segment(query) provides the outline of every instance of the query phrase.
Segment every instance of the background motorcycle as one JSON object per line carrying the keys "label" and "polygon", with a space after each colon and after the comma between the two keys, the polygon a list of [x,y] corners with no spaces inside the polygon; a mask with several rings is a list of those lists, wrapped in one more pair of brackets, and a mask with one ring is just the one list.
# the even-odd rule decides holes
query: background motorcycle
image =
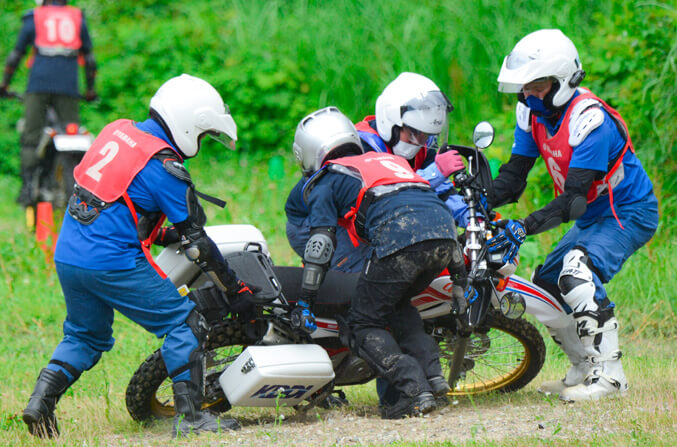
{"label": "background motorcycle", "polygon": [[[66,206],[74,185],[73,171],[91,145],[95,137],[85,127],[75,123],[65,123],[60,121],[54,109],[50,105],[46,112],[46,125],[36,148],[36,152],[39,160],[30,185],[30,203],[26,208],[26,223],[29,228],[35,227],[36,207],[39,202],[50,202],[53,208],[63,210]],[[24,119],[17,121],[17,130],[20,135],[23,131]],[[17,93],[9,92],[8,97],[22,99]]]}
{"label": "background motorcycle", "polygon": [[[255,313],[241,318],[233,317],[230,307],[195,265],[187,261],[177,245],[165,248],[157,258],[157,262],[181,290],[192,289],[191,295],[208,319],[210,328],[206,349],[208,354],[205,382],[205,407],[221,412],[236,406],[263,406],[292,405],[299,409],[322,403],[335,387],[366,383],[376,376],[365,362],[353,354],[340,340],[337,318],[348,310],[351,291],[356,285],[359,274],[329,271],[319,292],[314,308],[318,329],[309,335],[295,327],[289,316],[295,302],[284,297],[299,297],[302,267],[272,267],[263,235],[255,227],[247,225],[223,225],[206,229],[239,277],[263,289],[258,293]],[[474,394],[494,390],[509,392],[522,388],[539,373],[545,358],[545,345],[537,329],[520,315],[525,310],[545,322],[566,315],[553,297],[532,283],[513,274],[516,266],[503,264],[498,256],[489,256],[483,243],[496,228],[490,221],[487,210],[475,211],[479,193],[487,194],[491,184],[489,164],[480,150],[455,146],[468,160],[469,169],[456,180],[472,210],[465,234],[465,252],[472,282],[481,295],[461,314],[454,313],[451,278],[444,271],[421,293],[410,300],[420,313],[427,331],[439,344],[444,371],[452,384],[452,395]],[[126,402],[129,413],[136,420],[174,416],[171,386],[159,349],[147,358],[134,373],[127,388]],[[493,128],[478,124],[474,137],[477,146],[487,147],[493,138]],[[321,345],[325,357],[312,350],[300,355],[289,346]],[[327,374],[325,358],[331,374]]]}

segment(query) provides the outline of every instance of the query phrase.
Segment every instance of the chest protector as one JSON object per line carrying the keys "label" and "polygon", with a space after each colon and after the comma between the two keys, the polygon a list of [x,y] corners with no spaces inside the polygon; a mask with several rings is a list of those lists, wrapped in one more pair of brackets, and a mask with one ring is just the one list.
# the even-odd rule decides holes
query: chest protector
{"label": "chest protector", "polygon": [[338,222],[346,229],[354,246],[359,245],[359,241],[366,242],[364,226],[366,222],[367,209],[372,202],[391,194],[405,189],[414,188],[430,189],[429,183],[424,179],[415,173],[404,158],[390,154],[370,152],[361,155],[342,158],[328,161],[325,165],[325,169],[354,177],[361,181],[362,185],[355,204]]}
{"label": "chest protector", "polygon": [[532,134],[554,184],[555,194],[559,196],[564,190],[564,186],[573,152],[573,147],[569,144],[570,132],[569,124],[572,112],[575,108],[576,104],[587,99],[593,99],[599,102],[616,123],[622,135],[626,136],[626,143],[619,156],[610,164],[611,166],[603,178],[593,182],[587,194],[587,203],[591,203],[601,196],[608,194],[611,208],[614,216],[619,224],[623,228],[616,214],[613,204],[613,187],[617,186],[624,178],[622,164],[624,156],[629,148],[634,154],[634,149],[625,123],[619,113],[589,91],[584,92],[572,100],[567,110],[557,133],[553,136],[549,135],[544,124],[538,122],[536,116],[532,116]]}
{"label": "chest protector", "polygon": [[[379,152],[393,154],[392,148],[391,148],[382,140],[377,131],[370,126],[369,122],[375,120],[375,116],[366,116],[364,120],[355,124],[356,129],[361,139],[368,143],[369,145],[374,151]],[[427,147],[424,147],[420,150],[419,150],[414,158],[414,170],[418,170],[422,168],[427,156]],[[365,148],[366,151],[369,148]]]}
{"label": "chest protector", "polygon": [[[131,213],[136,226],[139,227],[139,220],[136,207],[127,193],[127,189],[135,177],[146,165],[154,155],[168,147],[167,143],[161,139],[146,133],[136,128],[131,120],[117,120],[106,126],[100,133],[81,161],[74,170],[74,178],[76,182],[76,194],[83,201],[76,206],[96,208],[91,220],[82,223],[89,224],[95,220],[100,210],[104,209],[114,202],[122,200],[127,206]],[[148,235],[140,241],[142,249],[150,263],[163,278],[167,277],[154,262],[150,253],[150,247],[166,216],[159,212],[155,225]],[[78,217],[78,213],[72,210],[77,207],[69,202],[69,212],[76,220],[81,221]],[[181,161],[177,154],[177,161]]]}
{"label": "chest protector", "polygon": [[36,32],[35,41],[35,47],[39,54],[47,56],[76,56],[82,45],[81,39],[82,11],[78,8],[70,6],[59,6],[49,5],[40,7],[34,9],[34,20]]}

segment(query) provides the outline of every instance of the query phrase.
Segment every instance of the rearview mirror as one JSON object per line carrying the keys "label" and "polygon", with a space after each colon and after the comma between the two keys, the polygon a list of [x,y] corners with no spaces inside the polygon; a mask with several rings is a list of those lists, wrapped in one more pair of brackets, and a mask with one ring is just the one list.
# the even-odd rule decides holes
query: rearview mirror
{"label": "rearview mirror", "polygon": [[482,121],[475,126],[473,133],[473,141],[475,146],[480,149],[484,149],[491,145],[493,141],[495,132],[493,127],[490,123],[486,121]]}

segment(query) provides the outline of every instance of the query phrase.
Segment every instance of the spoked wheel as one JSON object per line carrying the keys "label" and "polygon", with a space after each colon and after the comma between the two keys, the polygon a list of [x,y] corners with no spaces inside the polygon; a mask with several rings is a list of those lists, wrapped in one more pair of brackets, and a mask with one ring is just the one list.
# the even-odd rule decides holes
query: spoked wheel
{"label": "spoked wheel", "polygon": [[[134,420],[141,421],[173,417],[175,413],[173,398],[172,383],[168,376],[160,351],[158,349],[142,363],[132,377],[126,391],[126,403],[128,411]],[[205,397],[202,409],[209,409],[216,412],[225,412],[231,408],[218,382],[219,374],[254,340],[249,340],[245,334],[243,324],[235,320],[227,320],[212,328],[206,348],[206,360]]]}
{"label": "spoked wheel", "polygon": [[[523,319],[512,320],[493,310],[487,327],[479,330],[471,335],[462,365],[462,372],[450,395],[468,395],[497,390],[503,392],[515,391],[527,385],[540,371],[545,359],[545,344],[538,330],[530,323]],[[446,327],[438,326],[433,329],[433,336],[441,349],[441,360],[444,372],[448,376],[450,364],[458,337],[453,330]]]}

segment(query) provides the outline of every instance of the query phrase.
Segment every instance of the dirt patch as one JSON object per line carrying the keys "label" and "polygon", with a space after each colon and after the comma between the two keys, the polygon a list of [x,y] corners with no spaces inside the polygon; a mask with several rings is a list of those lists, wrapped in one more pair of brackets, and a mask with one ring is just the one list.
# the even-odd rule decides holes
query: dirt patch
{"label": "dirt patch", "polygon": [[[610,411],[607,403],[591,411],[606,416],[604,429],[595,424],[596,417],[592,417],[590,408],[561,403],[555,399],[545,399],[539,404],[500,403],[489,397],[490,402],[483,402],[478,406],[468,401],[447,407],[420,418],[411,418],[399,420],[381,420],[374,406],[360,406],[331,410],[312,410],[305,414],[289,413],[281,419],[276,419],[274,413],[255,417],[237,417],[243,426],[242,430],[217,434],[206,434],[191,438],[181,443],[188,445],[266,445],[285,446],[301,445],[312,446],[382,445],[405,442],[432,443],[448,441],[458,443],[474,440],[490,441],[517,440],[528,438],[539,440],[581,440],[590,436],[623,430],[615,421],[623,412]],[[148,444],[166,443],[170,438],[144,437]]]}

